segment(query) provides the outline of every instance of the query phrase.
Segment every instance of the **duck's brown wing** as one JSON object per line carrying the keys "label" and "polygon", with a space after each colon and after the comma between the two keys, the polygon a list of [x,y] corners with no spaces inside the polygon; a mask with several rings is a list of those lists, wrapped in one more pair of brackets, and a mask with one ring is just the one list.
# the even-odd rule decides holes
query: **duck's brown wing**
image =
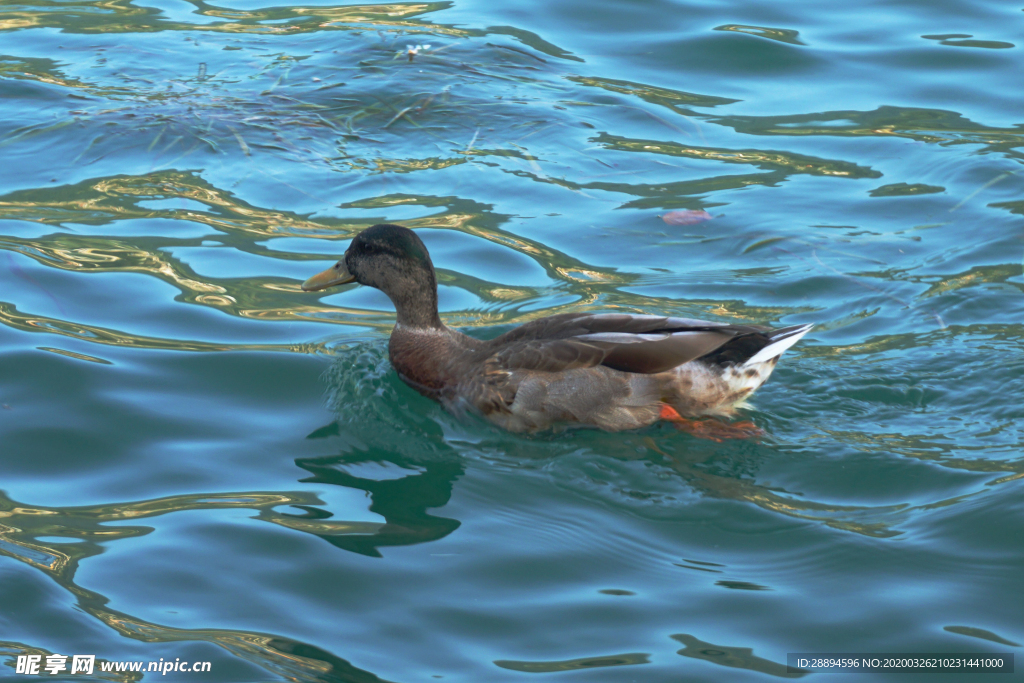
{"label": "duck's brown wing", "polygon": [[740,334],[755,332],[756,329],[698,320],[666,317],[617,314],[602,314],[592,315],[564,314],[531,322],[491,341],[485,352],[484,364],[494,369],[552,372],[603,365],[620,371],[649,374],[665,371],[714,351]]}

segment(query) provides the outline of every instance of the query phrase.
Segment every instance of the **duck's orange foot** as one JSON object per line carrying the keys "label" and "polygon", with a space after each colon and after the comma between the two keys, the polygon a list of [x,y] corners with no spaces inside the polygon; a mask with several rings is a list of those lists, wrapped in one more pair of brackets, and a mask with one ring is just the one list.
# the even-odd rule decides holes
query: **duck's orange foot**
{"label": "duck's orange foot", "polygon": [[712,418],[700,420],[684,418],[673,408],[667,404],[663,404],[659,415],[660,419],[672,422],[678,429],[697,437],[711,440],[717,442],[721,442],[726,439],[743,439],[761,437],[765,433],[751,421],[745,421],[733,423],[725,423]]}

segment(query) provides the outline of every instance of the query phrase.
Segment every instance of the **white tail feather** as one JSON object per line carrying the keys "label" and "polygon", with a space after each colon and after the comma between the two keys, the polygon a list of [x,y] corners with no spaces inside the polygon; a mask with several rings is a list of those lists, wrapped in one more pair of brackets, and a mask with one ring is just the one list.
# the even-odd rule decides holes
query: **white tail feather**
{"label": "white tail feather", "polygon": [[795,344],[814,327],[811,323],[794,330],[783,337],[774,341],[762,349],[744,363],[744,366],[748,366],[766,361],[779,356]]}

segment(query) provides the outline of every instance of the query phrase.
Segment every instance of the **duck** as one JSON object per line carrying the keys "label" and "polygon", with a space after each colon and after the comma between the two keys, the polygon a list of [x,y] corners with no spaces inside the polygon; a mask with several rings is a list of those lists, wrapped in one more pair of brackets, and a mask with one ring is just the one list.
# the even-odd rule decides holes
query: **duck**
{"label": "duck", "polygon": [[[640,429],[663,419],[687,426],[690,432],[720,441],[729,427],[718,418],[732,417],[749,396],[768,379],[782,354],[813,329],[811,324],[777,328],[656,315],[621,313],[567,312],[533,320],[489,340],[478,339],[446,326],[439,315],[437,277],[428,250],[415,231],[396,224],[376,224],[357,234],[338,263],[302,283],[302,291],[314,292],[354,282],[381,290],[395,306],[397,319],[389,340],[389,362],[405,384],[456,414],[474,413],[506,431],[528,433],[564,427],[589,427],[611,432]],[[717,422],[721,428],[708,430],[709,421]],[[738,431],[749,437],[749,426]]]}

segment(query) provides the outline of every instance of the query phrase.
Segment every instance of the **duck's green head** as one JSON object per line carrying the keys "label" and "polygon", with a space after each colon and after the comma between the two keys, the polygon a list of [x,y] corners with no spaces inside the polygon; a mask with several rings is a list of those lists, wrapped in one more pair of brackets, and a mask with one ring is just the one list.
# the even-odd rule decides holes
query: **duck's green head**
{"label": "duck's green head", "polygon": [[302,286],[303,291],[315,291],[354,282],[379,289],[389,296],[396,306],[399,323],[416,325],[431,324],[437,319],[437,288],[435,271],[425,245],[412,230],[395,224],[379,224],[366,229],[354,238],[345,254],[335,265],[305,281]]}

